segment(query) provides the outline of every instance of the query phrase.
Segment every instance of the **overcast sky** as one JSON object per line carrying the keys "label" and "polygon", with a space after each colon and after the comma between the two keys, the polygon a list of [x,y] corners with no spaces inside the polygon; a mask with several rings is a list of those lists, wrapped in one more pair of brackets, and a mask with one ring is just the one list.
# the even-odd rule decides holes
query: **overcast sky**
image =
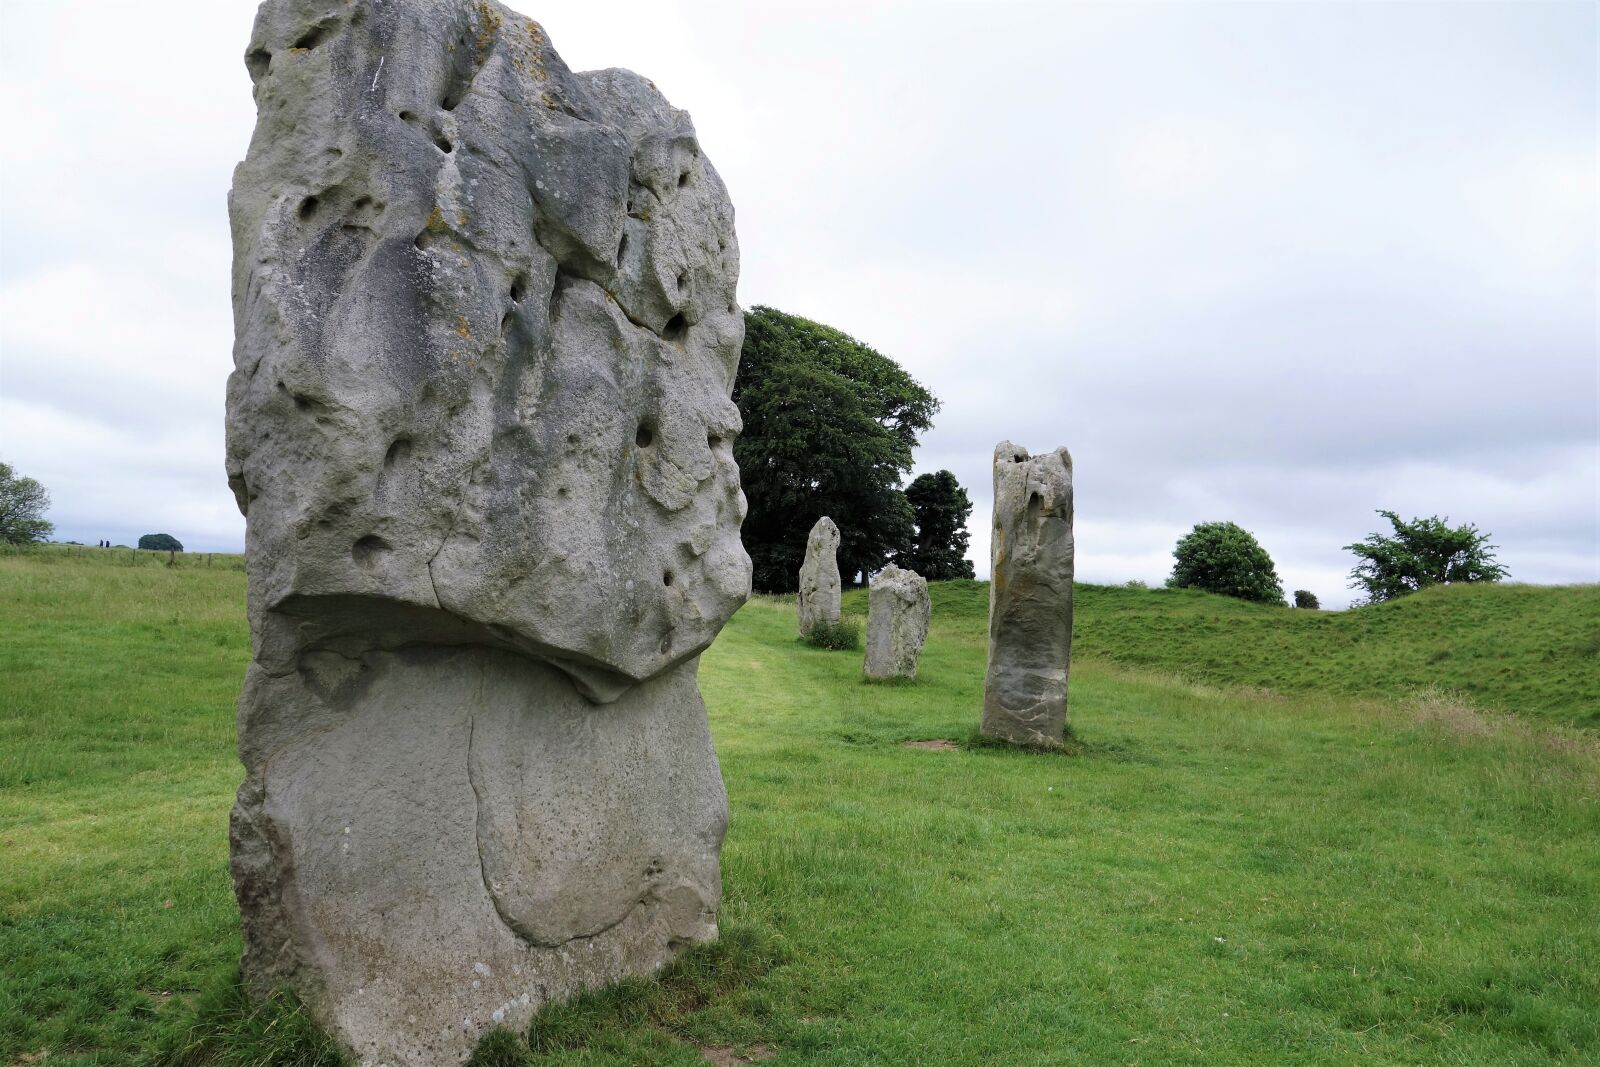
{"label": "overcast sky", "polygon": [[[1600,356],[1597,352],[1597,6],[1589,2],[1433,3],[625,3],[513,4],[542,22],[571,68],[633,67],[689,112],[738,209],[743,304],[767,304],[842,328],[898,360],[944,401],[917,457],[918,471],[951,468],[974,497],[973,558],[987,574],[991,450],[1004,438],[1038,451],[1066,444],[1075,456],[1079,579],[1162,581],[1174,541],[1196,522],[1230,519],[1255,532],[1290,588],[1310,588],[1330,607],[1348,602],[1346,544],[1379,527],[1375,508],[1475,522],[1492,533],[1514,578],[1534,582],[1600,581]],[[0,0],[0,85],[8,131],[0,147],[0,457],[50,487],[59,539],[133,541],[141,532],[170,531],[192,549],[239,550],[244,530],[222,472],[223,386],[232,361],[226,190],[255,118],[243,59],[254,3],[167,3]]]}

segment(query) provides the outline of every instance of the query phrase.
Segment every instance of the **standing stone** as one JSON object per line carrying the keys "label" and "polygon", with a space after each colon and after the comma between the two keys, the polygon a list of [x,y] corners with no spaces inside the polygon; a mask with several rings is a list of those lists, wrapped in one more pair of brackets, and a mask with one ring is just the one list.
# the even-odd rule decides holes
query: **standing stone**
{"label": "standing stone", "polygon": [[800,570],[797,603],[799,631],[803,637],[819,624],[838,625],[841,619],[841,580],[837,562],[840,533],[833,520],[825,516],[815,523],[808,536],[805,556]]}
{"label": "standing stone", "polygon": [[227,413],[227,476],[247,521],[249,614],[254,654],[239,705],[239,748],[246,772],[231,819],[231,868],[244,923],[244,973],[254,989],[286,984],[358,1062],[408,1067],[460,1064],[486,1029],[523,1026],[543,1003],[662,966],[686,945],[715,938],[726,800],[696,679],[698,657],[749,593],[751,566],[737,533],[745,508],[731,446],[741,427],[730,392],[742,340],[732,206],[689,121],[646,80],[625,70],[571,73],[537,24],[487,0],[394,0],[359,4],[266,0],[247,51],[259,121],[231,193],[236,339]]}
{"label": "standing stone", "polygon": [[926,579],[913,571],[890,565],[873,577],[869,590],[869,606],[864,673],[870,679],[915,678],[919,658],[929,627],[931,604]]}
{"label": "standing stone", "polygon": [[1074,556],[1071,458],[1065,447],[1036,457],[1009,442],[1002,442],[994,453],[994,513],[992,534],[988,661],[981,732],[985,736],[1019,744],[1058,747],[1064,743],[1071,642]]}

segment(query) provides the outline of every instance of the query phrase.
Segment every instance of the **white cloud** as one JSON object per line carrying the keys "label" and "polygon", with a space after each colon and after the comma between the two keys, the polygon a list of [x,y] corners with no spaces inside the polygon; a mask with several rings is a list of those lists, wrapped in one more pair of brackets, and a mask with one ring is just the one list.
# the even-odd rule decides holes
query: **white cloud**
{"label": "white cloud", "polygon": [[[1375,507],[1475,522],[1494,533],[1515,577],[1538,581],[1600,580],[1600,357],[1596,350],[1596,8],[1585,3],[1439,5],[822,3],[802,7],[680,0],[535,9],[572,67],[629,66],[653,78],[694,120],[738,207],[745,303],[766,303],[842,327],[901,361],[945,401],[918,457],[919,470],[952,468],[974,497],[973,556],[986,571],[990,449],[1004,437],[1038,450],[1068,444],[1077,462],[1080,573],[1089,580],[1163,579],[1174,540],[1196,522],[1227,517],[1255,531],[1287,583],[1341,604],[1348,543],[1376,527]],[[62,532],[125,520],[237,547],[243,534],[221,471],[221,403],[231,344],[225,191],[254,119],[242,58],[254,3],[188,3],[154,18],[146,5],[82,0],[0,6],[0,91],[12,105],[0,170],[0,455],[50,484]]]}

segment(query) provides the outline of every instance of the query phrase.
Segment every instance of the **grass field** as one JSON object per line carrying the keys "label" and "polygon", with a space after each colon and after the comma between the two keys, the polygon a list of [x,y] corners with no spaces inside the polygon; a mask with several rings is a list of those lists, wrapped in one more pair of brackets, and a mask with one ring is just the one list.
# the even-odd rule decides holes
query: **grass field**
{"label": "grass field", "polygon": [[[1070,705],[1076,740],[1066,755],[1039,755],[973,744],[985,648],[982,586],[936,588],[935,621],[918,683],[863,686],[859,654],[819,651],[794,641],[792,605],[760,597],[739,613],[704,659],[701,675],[733,812],[724,858],[726,945],[700,954],[666,982],[637,984],[540,1016],[531,1035],[500,1038],[483,1063],[692,1064],[725,1049],[785,1064],[1559,1063],[1600,1059],[1600,748],[1594,732],[1561,726],[1592,713],[1594,590],[1449,590],[1382,609],[1385,619],[1253,608],[1182,594],[1083,588]],[[93,554],[0,557],[0,1065],[332,1063],[291,1013],[248,1012],[236,994],[237,918],[226,876],[226,812],[241,772],[233,755],[232,706],[248,655],[241,572],[222,565],[117,565]],[[1479,708],[1416,686],[1431,684],[1470,693]],[[955,740],[952,750],[905,748],[903,741]]]}

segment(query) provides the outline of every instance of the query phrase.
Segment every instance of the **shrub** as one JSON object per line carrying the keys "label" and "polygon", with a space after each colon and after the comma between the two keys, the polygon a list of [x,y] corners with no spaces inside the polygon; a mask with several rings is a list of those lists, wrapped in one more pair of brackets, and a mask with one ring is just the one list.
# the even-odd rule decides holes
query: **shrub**
{"label": "shrub", "polygon": [[184,550],[182,544],[175,538],[168,534],[162,533],[143,535],[138,539],[138,548],[142,550],[180,552]]}
{"label": "shrub", "polygon": [[1350,585],[1365,592],[1367,603],[1380,603],[1435,584],[1496,582],[1509,575],[1507,568],[1495,562],[1488,534],[1481,532],[1471,523],[1454,528],[1437,516],[1405,522],[1393,511],[1381,510],[1377,513],[1387,519],[1395,532],[1391,538],[1374,532],[1361,542],[1343,546],[1361,560],[1350,573]]}
{"label": "shrub", "polygon": [[1123,584],[1125,588],[1137,590],[1149,590],[1149,585],[1142,580],[1136,579],[1132,579]]}
{"label": "shrub", "polygon": [[1249,532],[1231,522],[1198,523],[1192,531],[1178,542],[1174,550],[1176,564],[1167,584],[1175,588],[1194,588],[1251,601],[1278,604],[1285,602],[1283,588],[1270,556]]}
{"label": "shrub", "polygon": [[1317,597],[1309,590],[1294,590],[1293,597],[1294,607],[1303,609],[1320,610],[1320,604]]}
{"label": "shrub", "polygon": [[837,651],[853,650],[859,648],[860,640],[860,628],[854,621],[841,620],[837,623],[822,622],[815,625],[801,638],[803,642],[814,647]]}

